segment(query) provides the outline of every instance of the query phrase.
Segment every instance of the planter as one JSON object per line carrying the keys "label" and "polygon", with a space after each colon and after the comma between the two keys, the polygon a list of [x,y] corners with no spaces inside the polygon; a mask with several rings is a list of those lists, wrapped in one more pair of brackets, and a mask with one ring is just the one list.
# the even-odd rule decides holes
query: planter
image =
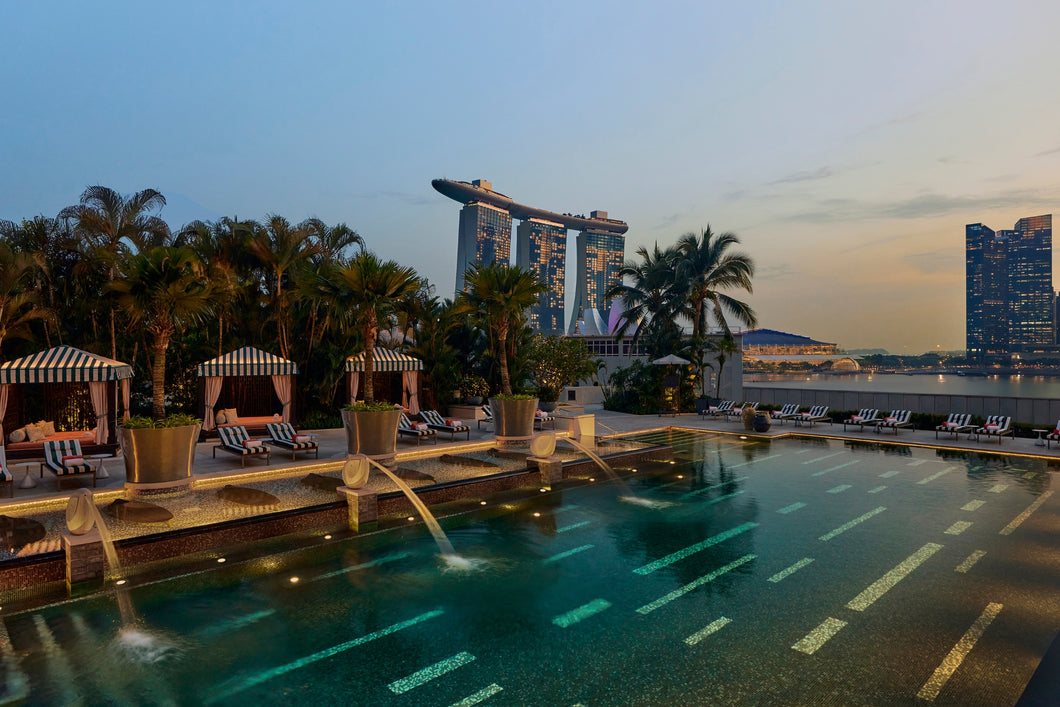
{"label": "planter", "polygon": [[494,398],[490,398],[490,404],[493,415],[496,438],[501,446],[523,445],[529,442],[533,435],[534,416],[538,406],[538,399],[520,400],[513,400]]}
{"label": "planter", "polygon": [[391,466],[395,463],[396,448],[401,409],[395,408],[394,410],[374,412],[370,411],[359,412],[340,410],[346,435],[348,454],[364,454],[375,461],[386,466]]}
{"label": "planter", "polygon": [[539,401],[538,405],[538,409],[547,412],[552,412],[556,410],[559,405],[558,401],[547,402]]}
{"label": "planter", "polygon": [[464,404],[471,406],[478,406],[482,405],[483,401],[483,396],[470,396],[465,398],[464,399]]}
{"label": "planter", "polygon": [[766,414],[757,414],[754,419],[753,426],[755,432],[762,433],[768,432],[771,426],[771,422],[770,417]]}
{"label": "planter", "polygon": [[200,425],[188,425],[179,427],[163,428],[139,428],[129,429],[119,426],[119,436],[125,466],[127,487],[141,490],[178,488],[191,484],[193,463],[196,445],[200,431]]}

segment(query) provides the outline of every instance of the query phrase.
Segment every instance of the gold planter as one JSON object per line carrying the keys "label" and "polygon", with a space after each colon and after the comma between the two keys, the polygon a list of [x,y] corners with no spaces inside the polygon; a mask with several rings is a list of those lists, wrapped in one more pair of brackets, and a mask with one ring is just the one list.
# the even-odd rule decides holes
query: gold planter
{"label": "gold planter", "polygon": [[525,444],[529,442],[533,436],[535,414],[538,407],[538,402],[537,398],[526,400],[513,400],[490,398],[490,405],[493,416],[495,433],[498,441],[502,446]]}
{"label": "gold planter", "polygon": [[347,441],[347,450],[349,454],[363,454],[382,465],[391,466],[395,461],[397,440],[401,409],[396,408],[393,410],[377,412],[373,411],[356,412],[343,409],[341,413]]}
{"label": "gold planter", "polygon": [[200,424],[168,428],[119,428],[121,445],[126,473],[126,483],[127,487],[144,489],[181,487],[191,484],[196,443],[200,432]]}

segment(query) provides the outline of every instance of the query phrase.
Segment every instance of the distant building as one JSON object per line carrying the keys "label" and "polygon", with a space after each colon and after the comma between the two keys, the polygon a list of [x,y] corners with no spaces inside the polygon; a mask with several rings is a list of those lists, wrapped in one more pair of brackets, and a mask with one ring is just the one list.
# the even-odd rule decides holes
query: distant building
{"label": "distant building", "polygon": [[[618,281],[618,273],[624,264],[624,235],[590,230],[579,233],[576,240],[577,256],[577,274],[575,298],[569,333],[610,333],[606,331],[599,331],[599,322],[606,322],[612,303],[605,295],[608,289]],[[607,212],[593,211],[591,216],[595,218],[607,218]]]}
{"label": "distant building", "polygon": [[517,231],[517,250],[516,263],[519,267],[534,273],[549,289],[540,296],[539,302],[529,310],[529,323],[534,330],[544,335],[562,335],[564,331],[566,244],[567,230],[560,224],[534,218],[520,222]]}
{"label": "distant building", "polygon": [[745,357],[774,356],[797,356],[838,357],[837,344],[817,341],[805,336],[787,333],[769,329],[756,329],[743,332],[743,352]]}
{"label": "distant building", "polygon": [[[488,265],[494,262],[510,263],[510,254],[512,227],[512,218],[510,213],[503,209],[481,202],[473,202],[461,209],[459,223],[456,278],[457,292],[465,290],[465,273],[469,267]],[[491,183],[481,180],[475,180],[474,184],[486,190],[491,190]]]}
{"label": "distant building", "polygon": [[1054,294],[1052,282],[1051,215],[1021,218],[1012,230],[995,231],[980,223],[966,225],[966,343],[968,357],[977,364],[1008,363],[1013,354],[1038,351],[1049,348],[1056,343]]}

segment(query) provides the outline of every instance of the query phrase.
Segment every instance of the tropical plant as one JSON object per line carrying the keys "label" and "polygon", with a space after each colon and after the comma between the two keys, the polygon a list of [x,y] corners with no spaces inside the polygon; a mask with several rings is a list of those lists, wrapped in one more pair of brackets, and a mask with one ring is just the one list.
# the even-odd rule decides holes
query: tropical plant
{"label": "tropical plant", "polygon": [[705,334],[708,327],[708,306],[725,334],[731,333],[726,314],[750,328],[756,326],[756,315],[749,305],[724,293],[724,289],[743,289],[750,293],[754,292],[751,281],[755,266],[749,255],[741,252],[728,252],[731,247],[739,243],[738,236],[729,232],[714,234],[709,225],[700,234],[688,233],[680,238],[677,245],[678,256],[674,263],[675,281],[685,298],[692,321],[692,338]]}
{"label": "tropical plant", "polygon": [[722,378],[722,373],[725,362],[741,354],[741,351],[731,335],[725,335],[720,338],[712,340],[708,345],[708,349],[714,353],[717,367],[716,396],[720,398],[720,393]]}
{"label": "tropical plant", "polygon": [[[164,196],[152,188],[139,191],[127,198],[110,188],[97,185],[88,187],[81,195],[79,204],[64,208],[58,218],[73,222],[76,233],[84,239],[85,254],[89,262],[97,264],[105,271],[108,282],[113,283],[118,276],[122,261],[132,254],[144,248],[151,242],[163,243],[170,232],[166,222],[151,213],[167,204]],[[112,306],[109,313],[111,357],[117,360],[116,309]]]}
{"label": "tropical plant", "polygon": [[509,346],[513,340],[511,336],[524,321],[526,311],[538,301],[540,295],[547,291],[547,286],[533,273],[516,266],[493,263],[488,265],[469,268],[465,275],[466,291],[457,296],[459,311],[476,316],[481,328],[486,330],[489,337],[490,349],[498,364],[502,395],[512,395],[512,385],[509,373]]}
{"label": "tropical plant", "polygon": [[592,356],[583,340],[576,338],[538,335],[528,355],[533,379],[539,387],[556,391],[555,396],[547,399],[555,401],[563,388],[592,378],[599,371],[598,360]]}
{"label": "tropical plant", "polygon": [[152,365],[152,413],[156,420],[165,416],[165,386],[166,354],[174,334],[184,327],[201,321],[210,310],[210,286],[201,263],[190,249],[165,246],[156,246],[131,257],[123,264],[119,278],[112,282],[108,289],[115,294],[118,306],[127,314],[132,325],[142,327],[151,336]]}
{"label": "tropical plant", "polygon": [[159,419],[155,419],[143,416],[132,416],[122,421],[121,426],[127,429],[155,429],[181,427],[201,424],[202,420],[194,416],[181,413],[177,413]]}
{"label": "tropical plant", "polygon": [[460,393],[466,397],[484,397],[489,395],[489,387],[487,382],[483,377],[476,375],[470,375],[463,378],[460,383]]}
{"label": "tropical plant", "polygon": [[676,340],[681,335],[675,319],[683,312],[684,299],[676,285],[675,263],[679,254],[675,248],[660,249],[657,242],[651,251],[642,246],[635,251],[640,261],[627,261],[618,274],[618,280],[606,293],[607,299],[619,298],[622,302],[624,309],[615,333],[618,340],[630,334],[634,345],[645,335],[648,339],[650,352],[657,352],[666,347],[665,343]]}
{"label": "tropical plant", "polygon": [[316,299],[327,307],[339,326],[347,329],[357,327],[362,330],[365,342],[364,373],[365,380],[364,391],[365,403],[374,403],[374,351],[381,325],[390,321],[398,300],[416,291],[421,282],[412,268],[403,266],[394,261],[382,261],[372,252],[362,252],[349,260],[323,269],[312,279],[310,288]]}
{"label": "tropical plant", "polygon": [[31,287],[35,273],[42,268],[43,259],[40,255],[13,251],[7,243],[0,242],[0,348],[6,339],[11,338],[28,339],[32,337],[30,322],[49,318],[50,310],[40,307],[37,293]]}

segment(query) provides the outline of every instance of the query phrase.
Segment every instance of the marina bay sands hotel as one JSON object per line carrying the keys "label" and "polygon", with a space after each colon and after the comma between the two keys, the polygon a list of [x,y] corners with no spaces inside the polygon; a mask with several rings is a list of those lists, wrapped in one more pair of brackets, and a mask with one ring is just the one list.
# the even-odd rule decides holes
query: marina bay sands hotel
{"label": "marina bay sands hotel", "polygon": [[568,230],[577,230],[577,276],[574,316],[566,333],[607,334],[610,303],[603,295],[616,280],[624,259],[624,234],[629,228],[625,222],[608,218],[607,211],[592,211],[589,217],[560,214],[515,203],[511,198],[493,190],[491,183],[482,179],[469,182],[435,179],[431,184],[438,192],[465,205],[460,211],[457,256],[456,287],[458,292],[465,288],[465,272],[472,265],[486,265],[495,261],[510,263],[513,219],[518,219],[516,265],[537,274],[548,287],[540,302],[530,313],[530,323],[534,330],[544,334],[563,334],[565,315],[566,240]]}

